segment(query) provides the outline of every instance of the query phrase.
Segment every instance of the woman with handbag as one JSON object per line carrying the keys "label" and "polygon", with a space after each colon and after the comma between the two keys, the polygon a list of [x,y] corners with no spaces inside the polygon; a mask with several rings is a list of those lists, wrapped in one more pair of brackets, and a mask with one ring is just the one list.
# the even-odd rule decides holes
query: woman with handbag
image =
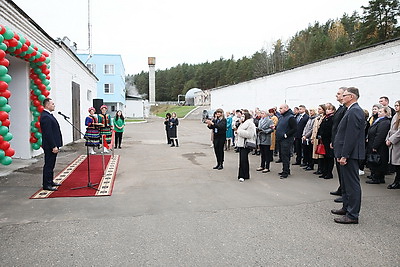
{"label": "woman with handbag", "polygon": [[267,113],[264,111],[260,111],[261,118],[259,121],[257,128],[257,135],[261,156],[261,160],[260,167],[256,170],[265,173],[270,172],[270,163],[273,159],[273,150],[270,149],[271,143],[271,135],[274,130],[275,126],[273,121],[269,118]]}
{"label": "woman with handbag", "polygon": [[[367,149],[367,159],[376,159],[374,160],[367,160],[367,166],[370,168],[373,175],[371,180],[366,181],[366,183],[371,184],[376,184],[385,183],[385,174],[387,170],[389,158],[389,153],[388,148],[385,141],[390,128],[390,121],[391,111],[389,107],[384,107],[378,110],[378,117],[370,127],[368,131],[368,135],[367,138],[368,142]],[[372,154],[377,154],[378,156],[373,157]]]}
{"label": "woman with handbag", "polygon": [[251,149],[250,147],[253,146],[255,147],[256,141],[256,128],[254,123],[249,112],[243,112],[242,121],[240,125],[237,130],[237,139],[236,144],[239,150],[239,163],[238,180],[243,183],[246,179],[250,179],[249,166],[249,162],[248,155]]}
{"label": "woman with handbag", "polygon": [[400,189],[400,126],[400,100],[396,101],[394,106],[396,113],[393,117],[391,122],[391,126],[386,138],[386,144],[389,148],[390,154],[390,162],[395,168],[396,172],[395,181],[386,188],[390,189]]}
{"label": "woman with handbag", "polygon": [[[323,164],[323,160],[324,156],[320,154],[317,154],[316,151],[319,141],[318,136],[318,131],[326,112],[326,108],[324,104],[320,104],[317,110],[318,114],[316,118],[314,120],[313,128],[311,137],[312,149],[312,162],[317,162],[318,167],[317,170],[312,174],[321,175],[324,168]],[[309,167],[313,168],[314,163]]]}
{"label": "woman with handbag", "polygon": [[330,145],[332,141],[332,136],[333,116],[336,110],[335,106],[330,103],[325,104],[326,110],[326,114],[323,118],[319,128],[317,136],[320,142],[323,145],[324,151],[319,153],[324,154],[323,162],[323,166],[322,173],[318,178],[331,179],[333,178],[333,173],[332,173],[334,165],[334,155],[333,150]]}

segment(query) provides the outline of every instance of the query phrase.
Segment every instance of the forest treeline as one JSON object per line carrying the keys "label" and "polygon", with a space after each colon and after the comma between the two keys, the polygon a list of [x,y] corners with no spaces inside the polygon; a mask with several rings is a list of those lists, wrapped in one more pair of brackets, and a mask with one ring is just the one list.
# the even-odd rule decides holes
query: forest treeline
{"label": "forest treeline", "polygon": [[[212,62],[208,62],[193,65],[184,63],[168,69],[156,71],[156,101],[176,101],[179,94],[184,94],[191,88],[209,89],[225,85],[231,85],[279,72],[344,53],[396,38],[400,36],[400,29],[397,20],[400,15],[399,0],[374,0],[369,2],[369,6],[362,6],[363,14],[355,12],[351,15],[345,14],[339,19],[331,19],[324,23],[317,22],[298,32],[286,42],[280,39],[274,42],[270,50],[262,49],[250,56],[235,60],[233,56],[229,59],[221,58]],[[146,98],[149,90],[148,73],[143,71],[139,74],[126,76],[127,87],[135,85],[138,92]]]}

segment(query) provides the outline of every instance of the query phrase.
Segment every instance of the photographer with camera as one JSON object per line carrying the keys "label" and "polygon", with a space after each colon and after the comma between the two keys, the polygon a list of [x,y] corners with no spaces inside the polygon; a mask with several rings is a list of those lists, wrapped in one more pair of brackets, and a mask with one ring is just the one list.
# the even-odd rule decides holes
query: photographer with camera
{"label": "photographer with camera", "polygon": [[223,170],[224,153],[224,146],[226,138],[226,133],[227,125],[226,120],[224,117],[224,111],[220,108],[215,111],[215,116],[213,120],[207,119],[206,118],[205,122],[210,130],[211,128],[213,132],[213,146],[217,161],[217,164],[213,169]]}

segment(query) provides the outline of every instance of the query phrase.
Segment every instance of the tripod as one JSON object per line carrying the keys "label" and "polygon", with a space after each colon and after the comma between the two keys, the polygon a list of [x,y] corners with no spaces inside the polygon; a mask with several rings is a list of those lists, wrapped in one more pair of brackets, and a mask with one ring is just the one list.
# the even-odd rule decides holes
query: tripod
{"label": "tripod", "polygon": [[[88,176],[87,184],[88,185],[79,187],[73,188],[70,189],[73,190],[85,188],[91,188],[97,191],[100,190],[94,186],[98,185],[98,183],[94,184],[91,183],[90,172],[90,159],[89,146],[86,146],[87,158],[87,178]],[[64,116],[63,116],[66,121],[77,131],[84,137],[87,142],[92,143],[92,141],[88,138],[75,126],[68,120],[68,117]]]}

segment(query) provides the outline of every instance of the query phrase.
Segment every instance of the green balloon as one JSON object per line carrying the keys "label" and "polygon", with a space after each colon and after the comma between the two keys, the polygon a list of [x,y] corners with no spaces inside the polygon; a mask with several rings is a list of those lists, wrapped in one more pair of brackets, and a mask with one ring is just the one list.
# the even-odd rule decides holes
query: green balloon
{"label": "green balloon", "polygon": [[7,48],[6,44],[2,43],[0,43],[0,49],[4,51],[8,50],[7,49]]}
{"label": "green balloon", "polygon": [[10,75],[6,74],[2,75],[0,75],[0,81],[3,81],[7,83],[10,83],[12,79]]}
{"label": "green balloon", "polygon": [[4,111],[8,113],[11,111],[11,106],[7,104],[3,106],[0,106],[0,111]]}
{"label": "green balloon", "polygon": [[31,127],[31,132],[34,133],[38,132],[38,129],[34,126]]}
{"label": "green balloon", "polygon": [[50,62],[50,58],[48,56],[44,62],[47,64],[51,63]]}
{"label": "green balloon", "polygon": [[8,47],[7,51],[11,52],[12,53],[16,51],[16,47]]}
{"label": "green balloon", "polygon": [[2,65],[0,65],[0,76],[2,76],[8,73],[8,71],[7,67],[6,67]]}
{"label": "green balloon", "polygon": [[34,143],[33,142],[32,147],[34,150],[38,150],[40,147],[41,146],[36,143]]}
{"label": "green balloon", "polygon": [[6,165],[10,165],[12,162],[12,158],[8,156],[6,156],[1,160],[1,164]]}
{"label": "green balloon", "polygon": [[3,35],[0,34],[0,43],[3,43],[4,39]]}
{"label": "green balloon", "polygon": [[9,131],[7,134],[3,136],[3,138],[5,141],[9,141],[12,140],[13,136]]}
{"label": "green balloon", "polygon": [[37,142],[36,143],[41,146],[42,144],[42,138],[39,138]]}
{"label": "green balloon", "polygon": [[40,116],[40,112],[36,111],[34,111],[32,115],[35,117],[39,117]]}
{"label": "green balloon", "polygon": [[37,132],[34,134],[37,139],[41,138],[42,136],[43,135],[39,132]]}
{"label": "green balloon", "polygon": [[4,39],[9,40],[13,38],[14,37],[14,33],[10,28],[6,27],[6,32],[4,33],[3,34]]}
{"label": "green balloon", "polygon": [[39,95],[38,98],[39,101],[43,102],[45,98],[46,99],[47,98],[43,95]]}
{"label": "green balloon", "polygon": [[7,99],[5,97],[1,96],[0,99],[0,106],[3,106],[7,104]]}
{"label": "green balloon", "polygon": [[4,152],[1,148],[0,151],[0,160],[4,158],[5,156],[5,150]]}
{"label": "green balloon", "polygon": [[4,126],[0,126],[0,135],[3,136],[7,134],[9,130],[8,131],[8,127]]}
{"label": "green balloon", "polygon": [[26,55],[26,52],[21,52],[19,55],[22,57]]}
{"label": "green balloon", "polygon": [[37,96],[41,95],[41,90],[39,89],[35,89],[33,90],[35,95]]}
{"label": "green balloon", "polygon": [[49,91],[51,90],[51,87],[50,86],[46,86],[46,90]]}
{"label": "green balloon", "polygon": [[33,105],[30,106],[30,111],[32,112],[37,111],[36,107]]}
{"label": "green balloon", "polygon": [[50,83],[50,81],[46,79],[45,79],[41,82],[45,85],[48,86]]}
{"label": "green balloon", "polygon": [[23,44],[25,44],[26,40],[21,34],[19,34],[20,38],[20,40],[19,41]]}
{"label": "green balloon", "polygon": [[23,42],[22,44],[19,40],[17,45],[16,48],[17,49],[19,49],[23,46]]}
{"label": "green balloon", "polygon": [[34,50],[35,49],[31,46],[28,46],[28,50],[27,51],[26,50],[27,54],[31,54]]}
{"label": "green balloon", "polygon": [[46,75],[43,73],[39,73],[41,74],[38,74],[39,79],[44,80],[46,79]]}

